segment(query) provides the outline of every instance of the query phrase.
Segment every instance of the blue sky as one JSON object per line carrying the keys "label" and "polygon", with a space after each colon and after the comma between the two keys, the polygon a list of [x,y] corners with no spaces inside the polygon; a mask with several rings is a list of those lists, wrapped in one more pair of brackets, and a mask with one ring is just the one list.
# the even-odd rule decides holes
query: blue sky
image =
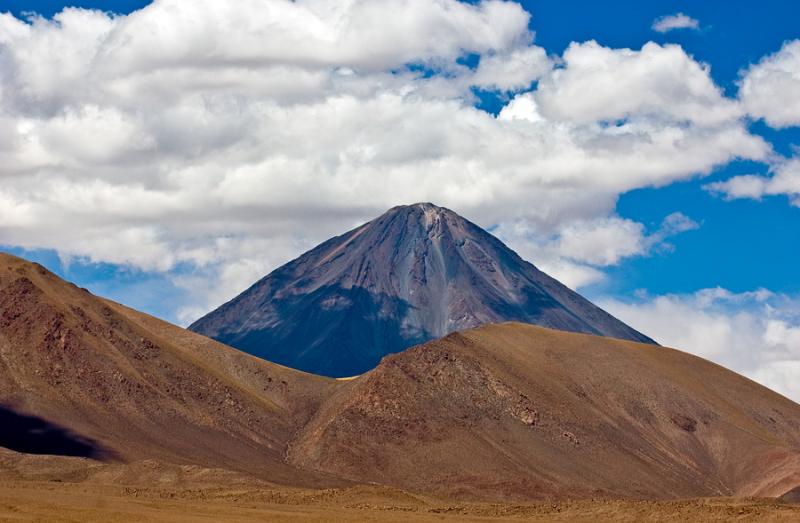
{"label": "blue sky", "polygon": [[[700,288],[720,286],[741,292],[760,287],[800,294],[800,279],[796,263],[800,256],[800,208],[788,206],[784,197],[769,198],[762,202],[743,200],[726,202],[702,189],[709,181],[726,179],[738,174],[766,171],[765,166],[744,162],[733,162],[716,170],[712,177],[674,184],[665,188],[636,190],[622,195],[617,208],[620,215],[657,227],[662,217],[677,209],[703,223],[699,229],[672,239],[676,249],[668,254],[630,259],[614,269],[607,286],[588,290],[589,294],[611,293],[625,297],[637,289],[645,289],[654,294],[691,292]],[[637,48],[647,41],[679,44],[698,59],[711,65],[711,73],[715,81],[734,96],[741,69],[780,48],[784,41],[800,37],[800,4],[787,0],[776,0],[756,3],[745,1],[633,1],[593,2],[568,0],[563,2],[541,1],[521,2],[532,12],[536,41],[550,52],[560,53],[572,41],[595,40],[607,46]],[[782,154],[790,154],[792,145],[800,145],[800,127],[774,131],[760,123],[754,123],[752,130],[766,137]],[[656,17],[681,11],[699,20],[700,30],[678,30],[660,34],[650,28]]]}
{"label": "blue sky", "polygon": [[[774,158],[735,159],[733,152],[723,160],[709,160],[710,174],[690,167],[684,172],[661,177],[657,183],[634,183],[598,193],[598,209],[590,211],[592,199],[538,213],[520,210],[519,217],[466,194],[441,201],[488,227],[502,222],[497,231],[534,231],[503,237],[535,263],[556,269],[562,264],[597,275],[579,286],[581,291],[644,331],[668,337],[666,343],[692,345],[724,327],[727,338],[715,341],[720,346],[736,337],[736,321],[746,319],[764,331],[753,349],[781,355],[744,369],[751,348],[739,347],[736,353],[717,359],[791,394],[780,381],[800,358],[798,300],[800,293],[797,262],[800,252],[800,206],[790,204],[791,193],[729,199],[707,185],[750,174],[769,179],[778,168]],[[375,214],[383,203],[368,206],[356,198],[349,206],[311,201],[301,217],[290,216],[290,203],[259,207],[258,201],[241,206],[229,220],[237,232],[229,236],[222,234],[203,244],[194,238],[213,234],[199,224],[189,223],[188,213],[166,214],[168,220],[188,220],[164,244],[166,249],[178,245],[187,252],[168,261],[159,253],[160,243],[147,249],[157,254],[125,254],[126,247],[88,248],[80,237],[65,242],[41,232],[42,240],[23,246],[0,227],[0,242],[5,249],[36,260],[93,291],[170,320],[184,322],[230,296],[261,274],[332,234],[348,228]],[[712,83],[723,92],[722,104],[739,98],[739,84],[748,67],[781,50],[783,44],[800,38],[800,4],[792,1],[601,1],[521,1],[535,36],[534,44],[550,57],[549,67],[558,68],[570,45],[595,40],[603,50],[640,49],[648,42],[679,45],[689,59],[709,66]],[[596,257],[565,248],[565,234],[574,224],[598,224],[639,234],[639,246],[598,261]],[[32,11],[50,18],[67,5],[125,14],[148,5],[142,1],[33,1],[5,0],[0,7],[19,18]],[[763,138],[780,158],[793,158],[800,143],[800,125],[771,125],[756,116],[739,118],[748,135]],[[473,80],[474,104],[496,115],[513,99],[549,79],[543,71],[526,87],[499,87]],[[681,311],[695,307],[708,324],[695,326],[696,338],[670,338],[656,317],[669,305]],[[152,136],[175,145],[159,164],[197,172],[220,167],[217,159],[200,162],[203,151],[186,154],[182,163],[175,159],[185,152],[180,137],[166,127]],[[456,84],[463,71],[439,68],[442,60],[474,66],[501,51],[492,49],[459,56],[423,58],[425,75],[434,79],[441,75]],[[140,183],[146,205],[158,198],[146,190],[178,184],[180,176],[165,169],[158,177],[140,167],[138,160],[125,168]],[[695,20],[697,27],[658,32],[652,28],[657,18],[680,13]],[[332,68],[345,76],[376,68],[375,57],[367,56]],[[678,213],[695,225],[661,238],[664,218]],[[91,166],[97,180],[113,180],[116,174],[94,155]],[[175,40],[203,46],[202,40],[192,40],[191,26],[175,29]],[[113,235],[116,214],[104,227],[86,222],[104,240]],[[215,132],[198,125],[186,133],[201,144]],[[149,228],[138,224],[129,234],[145,243],[153,240]],[[219,252],[234,248],[243,251],[241,264],[228,261]],[[425,156],[426,143],[402,154]],[[225,120],[228,135],[236,136],[238,124]],[[788,329],[777,345],[773,343],[777,327]],[[339,165],[328,156],[321,157],[317,166]],[[714,351],[695,348],[698,354],[715,358]],[[657,109],[650,108],[641,121],[648,123]],[[389,82],[383,77],[371,77],[363,82]],[[280,147],[265,137],[261,147]],[[704,289],[724,289],[710,298]],[[207,294],[199,297],[196,287],[208,287]],[[751,294],[766,288],[772,297]],[[248,176],[245,163],[235,176]],[[64,103],[61,96],[47,99],[54,104]],[[448,199],[459,190],[451,189],[442,193]],[[531,207],[541,205],[532,191]],[[139,153],[128,151],[125,161]],[[589,176],[586,187],[596,187]],[[227,102],[227,110],[240,102]]]}

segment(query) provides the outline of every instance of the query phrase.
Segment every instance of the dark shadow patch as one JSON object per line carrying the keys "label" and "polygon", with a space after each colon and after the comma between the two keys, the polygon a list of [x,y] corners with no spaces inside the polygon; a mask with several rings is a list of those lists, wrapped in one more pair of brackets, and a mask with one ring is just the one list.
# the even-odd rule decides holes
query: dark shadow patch
{"label": "dark shadow patch", "polygon": [[7,407],[0,406],[0,446],[20,453],[53,455],[102,459],[111,459],[115,456],[92,440],[73,433],[66,429],[35,416],[19,414]]}
{"label": "dark shadow patch", "polygon": [[[419,329],[411,330],[405,327],[405,320],[415,308],[413,304],[396,296],[373,292],[361,287],[343,287],[332,283],[304,293],[283,292],[278,295],[269,295],[258,304],[235,300],[189,326],[189,330],[206,335],[220,342],[271,362],[310,373],[332,377],[345,377],[359,375],[376,367],[384,356],[401,351],[436,338],[435,334]],[[567,309],[541,288],[531,284],[523,290],[524,300],[520,303],[506,302],[489,287],[479,278],[470,283],[485,298],[484,305],[507,321],[519,321],[569,331],[599,334],[599,330],[593,328]],[[271,275],[273,288],[281,288],[285,283],[284,273],[288,270],[283,268]],[[239,319],[247,317],[252,310],[258,310],[263,327],[249,320],[243,322]],[[311,277],[296,280],[292,287],[302,288],[313,283]],[[425,284],[424,273],[419,281]]]}
{"label": "dark shadow patch", "polygon": [[798,486],[787,492],[779,498],[782,501],[795,504],[800,504],[800,486]]}
{"label": "dark shadow patch", "polygon": [[685,431],[690,433],[694,433],[697,429],[697,420],[691,417],[681,414],[675,414],[671,416],[671,421],[677,426],[681,429]]}
{"label": "dark shadow patch", "polygon": [[[404,300],[383,294],[372,293],[360,287],[346,288],[332,285],[322,287],[310,293],[289,295],[271,300],[267,306],[270,314],[283,320],[269,327],[241,332],[222,331],[213,336],[216,340],[272,362],[311,373],[334,377],[352,376],[363,373],[377,366],[383,356],[401,351],[412,346],[431,340],[435,337],[426,332],[406,332],[401,324],[414,306]],[[201,321],[189,328],[202,333],[204,329]]]}

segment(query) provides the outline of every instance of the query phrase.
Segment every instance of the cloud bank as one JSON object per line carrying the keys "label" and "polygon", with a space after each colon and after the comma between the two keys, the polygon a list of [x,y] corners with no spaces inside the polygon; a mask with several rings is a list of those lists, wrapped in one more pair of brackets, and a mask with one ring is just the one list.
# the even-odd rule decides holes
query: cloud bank
{"label": "cloud bank", "polygon": [[[614,215],[617,196],[632,189],[664,185],[702,175],[737,158],[761,160],[770,155],[770,145],[748,131],[743,103],[724,96],[707,69],[678,46],[649,43],[638,49],[610,49],[592,41],[571,44],[561,57],[548,56],[529,29],[530,15],[517,4],[488,0],[473,4],[447,0],[378,0],[370,2],[251,0],[236,2],[160,0],[124,17],[86,9],[66,9],[52,19],[0,17],[0,243],[28,248],[52,248],[64,256],[178,273],[179,283],[194,274],[200,282],[195,308],[182,312],[183,321],[233,295],[260,275],[329,236],[354,226],[396,204],[429,201],[448,206],[486,227],[494,226],[520,252],[540,252],[547,267],[564,266],[563,275],[574,286],[597,279],[602,267],[652,250],[641,225]],[[475,108],[476,90],[491,91],[508,101],[497,116]],[[577,248],[578,239],[605,236],[611,245],[598,251]]]}

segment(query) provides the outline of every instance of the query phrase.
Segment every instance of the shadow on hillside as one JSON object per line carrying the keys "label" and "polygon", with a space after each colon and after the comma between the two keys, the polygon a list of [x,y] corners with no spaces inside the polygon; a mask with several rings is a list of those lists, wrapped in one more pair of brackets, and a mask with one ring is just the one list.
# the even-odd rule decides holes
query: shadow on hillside
{"label": "shadow on hillside", "polygon": [[35,416],[19,414],[7,407],[0,405],[0,446],[20,453],[58,455],[62,456],[83,457],[97,459],[109,459],[114,456],[94,441],[75,434],[66,429]]}
{"label": "shadow on hillside", "polygon": [[[310,293],[292,294],[269,300],[269,317],[281,318],[281,322],[264,322],[269,326],[241,332],[237,325],[231,332],[224,331],[212,337],[219,341],[272,362],[311,373],[334,377],[356,376],[377,366],[383,356],[400,351],[434,338],[420,329],[409,328],[404,322],[409,313],[414,309],[413,305],[397,297],[371,292],[359,287],[345,288],[335,285],[321,287]],[[189,328],[203,334],[205,330],[202,321]]]}

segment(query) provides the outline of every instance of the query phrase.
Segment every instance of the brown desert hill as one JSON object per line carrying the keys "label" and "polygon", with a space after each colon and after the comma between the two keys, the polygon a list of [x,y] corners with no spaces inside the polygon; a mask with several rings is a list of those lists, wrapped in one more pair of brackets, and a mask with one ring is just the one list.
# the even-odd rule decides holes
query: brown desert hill
{"label": "brown desert hill", "polygon": [[315,484],[314,474],[301,474],[283,462],[289,439],[310,417],[335,381],[278,366],[245,354],[198,335],[101,298],[64,281],[37,264],[0,253],[0,421],[3,425],[0,446],[28,452],[71,455],[126,461],[152,459],[238,470],[282,483]]}
{"label": "brown desert hill", "polygon": [[[266,362],[79,289],[33,263],[0,254],[0,445],[18,453],[0,456],[0,478],[101,482],[110,477],[116,484],[177,476],[246,484],[248,478],[289,486],[314,487],[375,483],[433,496],[491,500],[606,497],[659,498],[714,496],[780,496],[800,485],[800,406],[736,374],[698,358],[670,349],[513,323],[486,326],[452,335],[385,358],[376,369],[347,381],[321,378]],[[31,459],[28,453],[68,455],[57,459]]]}
{"label": "brown desert hill", "polygon": [[486,326],[452,335],[385,358],[376,369],[347,384],[321,409],[292,446],[289,460],[296,465],[361,482],[370,481],[449,496],[524,498],[536,497],[571,498],[602,497],[673,498],[704,496],[779,496],[800,483],[800,405],[715,364],[676,350],[582,334],[566,333],[523,324],[512,323]]}

